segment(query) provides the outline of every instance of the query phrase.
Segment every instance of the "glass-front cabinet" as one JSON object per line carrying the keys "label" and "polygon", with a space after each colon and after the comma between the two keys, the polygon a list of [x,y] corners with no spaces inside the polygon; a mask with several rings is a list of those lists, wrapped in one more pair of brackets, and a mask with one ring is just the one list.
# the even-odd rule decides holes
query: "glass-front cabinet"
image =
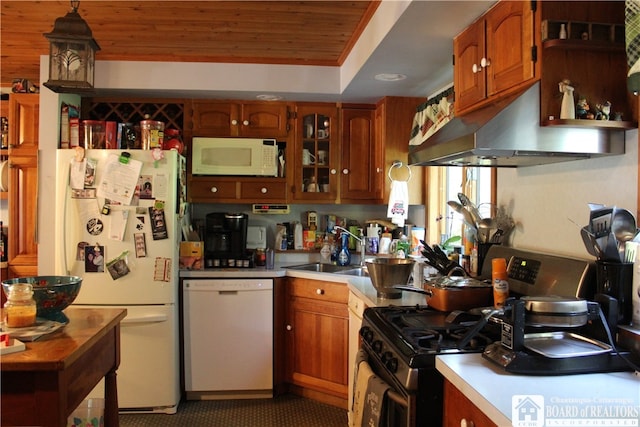
{"label": "glass-front cabinet", "polygon": [[299,104],[297,108],[296,148],[294,153],[295,171],[295,180],[293,192],[293,198],[297,200],[328,202],[337,200],[338,184],[337,165],[339,153],[338,111],[336,105],[326,104]]}

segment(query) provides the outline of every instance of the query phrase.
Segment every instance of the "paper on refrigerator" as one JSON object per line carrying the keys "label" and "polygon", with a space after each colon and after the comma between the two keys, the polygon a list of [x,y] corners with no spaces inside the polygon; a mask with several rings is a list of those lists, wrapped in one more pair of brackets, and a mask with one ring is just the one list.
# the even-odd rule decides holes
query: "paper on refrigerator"
{"label": "paper on refrigerator", "polygon": [[104,169],[100,183],[97,190],[97,196],[105,198],[126,205],[130,205],[132,200],[141,170],[142,166],[142,162],[137,160],[129,159],[125,162],[116,154],[110,154],[103,167]]}

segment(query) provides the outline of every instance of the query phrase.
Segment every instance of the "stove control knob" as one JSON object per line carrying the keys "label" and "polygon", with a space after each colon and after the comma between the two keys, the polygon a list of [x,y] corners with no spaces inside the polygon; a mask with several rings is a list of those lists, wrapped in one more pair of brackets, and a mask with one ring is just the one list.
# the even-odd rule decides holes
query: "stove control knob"
{"label": "stove control knob", "polygon": [[386,364],[387,368],[393,373],[396,373],[398,369],[398,359],[394,357],[392,357]]}
{"label": "stove control knob", "polygon": [[384,364],[387,364],[393,357],[393,353],[389,352],[391,351],[387,351],[382,354],[381,359]]}
{"label": "stove control knob", "polygon": [[381,352],[382,348],[382,341],[378,340],[375,340],[372,345],[372,347],[375,353],[379,354]]}
{"label": "stove control knob", "polygon": [[364,340],[365,341],[370,343],[372,341],[373,337],[373,332],[370,328],[365,326],[360,330],[360,334],[361,336]]}

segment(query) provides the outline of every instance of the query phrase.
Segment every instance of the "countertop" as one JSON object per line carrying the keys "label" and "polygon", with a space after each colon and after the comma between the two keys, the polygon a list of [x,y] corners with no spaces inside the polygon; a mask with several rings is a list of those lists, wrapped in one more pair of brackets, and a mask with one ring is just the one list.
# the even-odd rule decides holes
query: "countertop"
{"label": "countertop", "polygon": [[384,306],[393,305],[402,306],[409,305],[426,305],[426,296],[413,292],[402,291],[402,298],[393,299],[385,298],[380,298],[377,296],[377,292],[373,286],[369,277],[352,277],[346,276],[350,279],[347,281],[349,290],[355,294],[359,299],[363,301],[366,307]]}
{"label": "countertop", "polygon": [[402,297],[397,299],[379,298],[373,286],[369,277],[362,277],[330,273],[288,269],[287,267],[298,264],[304,264],[299,262],[277,264],[274,269],[269,270],[263,267],[259,267],[246,269],[242,268],[230,268],[195,270],[180,270],[180,278],[264,278],[295,277],[343,283],[347,284],[350,290],[368,307],[377,306],[426,304],[426,300],[424,295],[411,292],[402,292]]}
{"label": "countertop", "polygon": [[[527,376],[508,373],[485,359],[478,353],[436,356],[436,367],[441,374],[454,385],[498,426],[578,426],[595,425],[618,426],[637,426],[640,419],[640,377],[632,372],[553,376]],[[524,402],[539,406],[538,423],[527,424],[518,419],[517,405]],[[606,419],[605,423],[595,423],[595,419],[599,420]],[[524,401],[527,397],[532,400]]]}

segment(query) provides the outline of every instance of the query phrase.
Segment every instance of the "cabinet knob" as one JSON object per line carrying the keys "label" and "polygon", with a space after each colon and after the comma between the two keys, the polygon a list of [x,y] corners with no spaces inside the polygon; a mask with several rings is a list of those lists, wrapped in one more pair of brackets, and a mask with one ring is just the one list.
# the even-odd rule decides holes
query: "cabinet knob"
{"label": "cabinet knob", "polygon": [[324,290],[319,288],[316,290],[316,294],[321,295],[325,294],[324,293]]}
{"label": "cabinet knob", "polygon": [[212,186],[210,190],[212,193],[216,193],[218,192],[218,188],[214,186],[213,187]]}
{"label": "cabinet knob", "polygon": [[474,63],[472,66],[472,71],[474,74],[480,71],[481,69],[482,68],[478,66],[478,65]]}
{"label": "cabinet knob", "polygon": [[262,194],[266,194],[268,190],[266,189],[268,188],[262,187],[260,191],[261,191]]}
{"label": "cabinet knob", "polygon": [[231,124],[235,126],[238,125],[238,121],[235,119],[234,118],[231,122]]}
{"label": "cabinet knob", "polygon": [[337,170],[336,169],[332,169],[331,168],[330,173],[333,175],[337,174]]}
{"label": "cabinet knob", "polygon": [[349,174],[349,170],[346,168],[342,170],[342,173],[345,175]]}
{"label": "cabinet knob", "polygon": [[460,427],[474,427],[475,424],[474,423],[472,420],[468,420],[464,418],[462,418],[460,422]]}
{"label": "cabinet knob", "polygon": [[249,121],[248,120],[244,120],[243,123],[244,126],[248,126],[249,125]]}
{"label": "cabinet knob", "polygon": [[286,325],[286,330],[290,331],[292,330],[292,326],[290,325]]}
{"label": "cabinet knob", "polygon": [[480,66],[483,68],[490,66],[490,60],[486,58],[483,57],[480,62]]}

